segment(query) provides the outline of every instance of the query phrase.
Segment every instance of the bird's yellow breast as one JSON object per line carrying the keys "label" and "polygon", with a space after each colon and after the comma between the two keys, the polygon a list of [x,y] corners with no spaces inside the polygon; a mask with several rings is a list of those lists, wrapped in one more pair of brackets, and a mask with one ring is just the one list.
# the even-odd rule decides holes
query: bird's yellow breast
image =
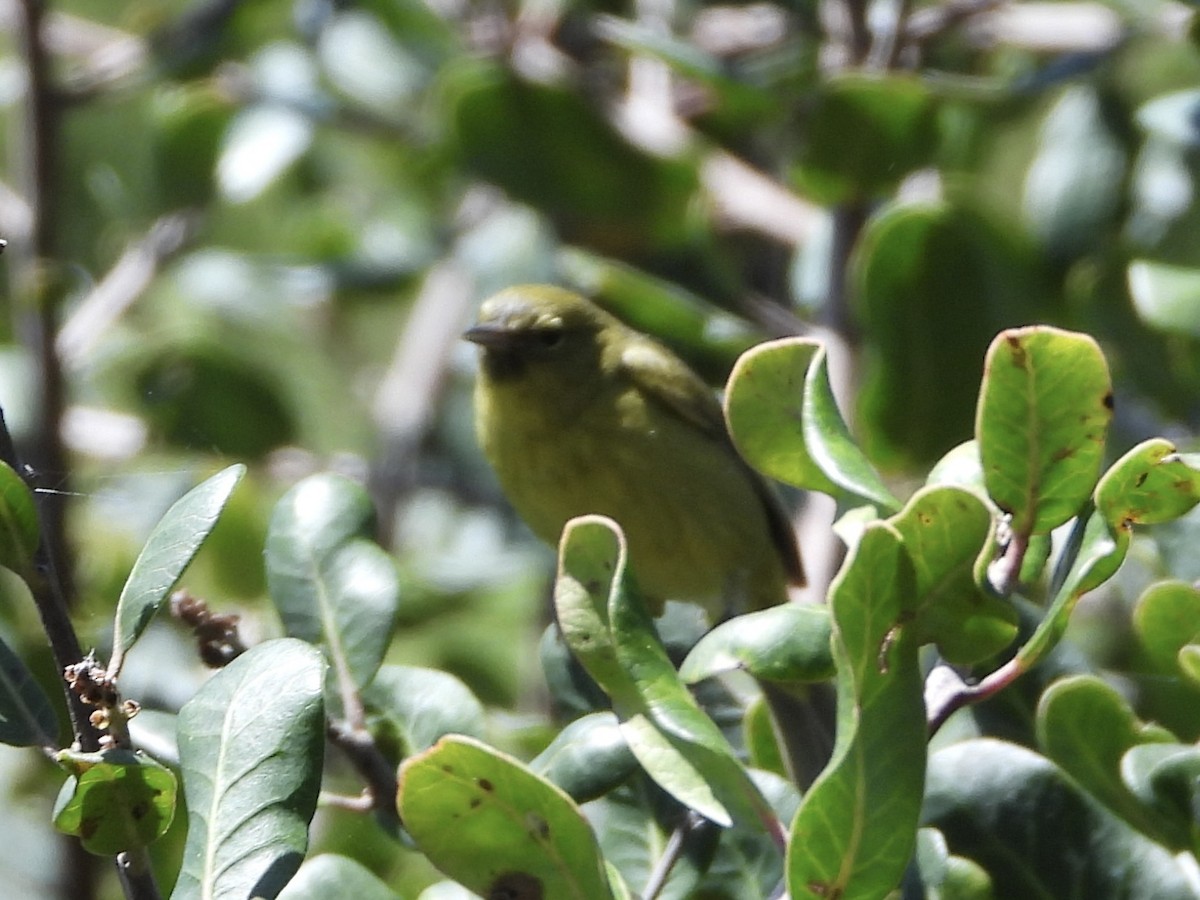
{"label": "bird's yellow breast", "polygon": [[664,599],[689,600],[703,605],[713,616],[773,604],[786,598],[786,575],[771,534],[761,494],[730,445],[643,395],[636,385],[614,379],[569,412],[537,402],[526,383],[481,383],[477,395],[477,423],[482,444],[516,510],[539,537],[555,545],[567,520],[591,512],[611,516],[625,529],[633,572],[656,613]]}

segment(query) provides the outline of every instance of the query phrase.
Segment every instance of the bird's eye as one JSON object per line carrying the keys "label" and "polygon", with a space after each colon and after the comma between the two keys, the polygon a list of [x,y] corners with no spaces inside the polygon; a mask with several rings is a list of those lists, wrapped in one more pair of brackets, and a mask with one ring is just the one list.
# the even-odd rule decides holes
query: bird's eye
{"label": "bird's eye", "polygon": [[540,345],[548,349],[552,349],[558,347],[563,341],[564,335],[562,330],[557,328],[546,328],[538,331],[537,335]]}

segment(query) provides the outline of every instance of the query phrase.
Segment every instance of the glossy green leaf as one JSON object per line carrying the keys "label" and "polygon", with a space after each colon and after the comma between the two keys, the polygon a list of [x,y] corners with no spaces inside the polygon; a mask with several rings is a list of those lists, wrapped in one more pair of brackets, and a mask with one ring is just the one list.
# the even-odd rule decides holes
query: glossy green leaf
{"label": "glossy green leaf", "polygon": [[401,768],[398,804],[406,828],[428,859],[440,870],[482,897],[535,897],[589,900],[612,898],[596,839],[582,813],[566,794],[513,759],[472,738],[448,736],[423,753],[405,761]]}
{"label": "glossy green leaf", "polygon": [[742,355],[731,374],[725,394],[726,416],[732,437],[740,452],[756,469],[773,478],[806,489],[838,495],[844,492],[889,510],[899,506],[854,440],[838,409],[830,385],[825,350],[819,342],[805,339],[789,338],[763,343]]}
{"label": "glossy green leaf", "polygon": [[918,833],[918,841],[915,862],[920,881],[926,890],[926,896],[940,900],[994,900],[993,886],[987,872],[970,860],[950,854],[944,836],[935,828],[922,828]]}
{"label": "glossy green leaf", "polygon": [[257,645],[216,674],[181,709],[178,722],[179,751],[189,818],[188,834],[179,878],[172,895],[173,900],[227,896],[275,897],[299,867],[308,845],[308,824],[314,812],[320,784],[326,726],[323,702],[324,663],[317,648],[287,637]]}
{"label": "glossy green leaf", "polygon": [[794,176],[803,194],[825,205],[869,198],[894,185],[909,172],[931,160],[936,141],[936,105],[930,93],[917,79],[898,75],[886,77],[853,74],[833,77],[822,84],[808,112]]}
{"label": "glossy green leaf", "polygon": [[694,646],[678,670],[683,682],[695,683],[720,673],[740,669],[758,678],[779,681],[821,681],[835,675],[831,645],[832,624],[828,608],[823,605],[784,604],[733,618],[715,627]]}
{"label": "glossy green leaf", "polygon": [[0,462],[0,565],[5,566],[23,577],[32,574],[33,560],[40,542],[39,520],[32,493],[22,478],[6,463]]}
{"label": "glossy green leaf", "polygon": [[1078,84],[1063,90],[1046,114],[1039,132],[1036,153],[1028,168],[1023,189],[1022,210],[1028,227],[1053,258],[1068,259],[1095,247],[1109,233],[1105,229],[1113,224],[1125,193],[1126,152],[1121,142],[1107,124],[1099,92],[1091,85]]}
{"label": "glossy green leaf", "polygon": [[1085,675],[1061,679],[1050,685],[1040,698],[1037,713],[1038,743],[1044,753],[1083,788],[1131,825],[1152,838],[1180,850],[1190,845],[1188,830],[1179,831],[1178,823],[1162,819],[1135,797],[1121,778],[1122,757],[1131,747],[1148,743],[1160,743],[1169,737],[1160,729],[1148,728],[1139,722],[1125,699],[1110,686],[1095,676]]}
{"label": "glossy green leaf", "polygon": [[64,785],[55,806],[54,825],[61,831],[79,837],[86,850],[97,855],[112,856],[125,851],[145,848],[164,834],[174,817],[176,805],[176,779],[172,772],[142,754],[127,750],[110,750],[96,753],[59,752],[59,764],[73,773]]}
{"label": "glossy green leaf", "polygon": [[1197,127],[1197,112],[1200,107],[1200,90],[1186,89],[1163,94],[1144,104],[1137,110],[1136,121],[1141,128],[1168,141],[1190,148],[1200,147],[1200,131]]}
{"label": "glossy green leaf", "polygon": [[986,348],[999,329],[1037,313],[1034,301],[1039,293],[1037,270],[1028,250],[1015,241],[1011,229],[962,205],[945,203],[899,203],[884,207],[866,223],[849,264],[867,349],[863,356],[862,384],[856,415],[870,458],[923,469],[971,434]]}
{"label": "glossy green leaf", "polygon": [[958,743],[931,755],[923,819],[926,824],[943,831],[951,854],[971,860],[990,875],[997,900],[1027,900],[1032,897],[1119,897],[1125,900],[1182,900],[1195,896],[1181,868],[1167,849],[1145,837],[1101,806],[1045,758],[1016,745],[992,739],[977,739]]}
{"label": "glossy green leaf", "polygon": [[1136,260],[1128,266],[1128,286],[1135,310],[1146,324],[1163,331],[1200,338],[1200,269],[1149,260]]}
{"label": "glossy green leaf", "polygon": [[172,505],[151,533],[133,567],[118,600],[113,649],[108,671],[114,677],[120,672],[125,655],[147,627],[213,529],[234,488],[245,474],[246,466],[239,464],[225,469],[194,488]]}
{"label": "glossy green leaf", "polygon": [[386,665],[381,667],[364,693],[364,700],[369,708],[389,722],[400,737],[405,755],[425,750],[446,734],[459,734],[481,738],[485,730],[485,715],[482,703],[461,680],[451,674],[433,669],[398,665]]}
{"label": "glossy green leaf", "polygon": [[773,827],[776,823],[768,807],[715,723],[707,716],[679,678],[628,575],[624,537],[618,525],[605,517],[587,516],[567,522],[560,547],[560,569],[554,598],[563,635],[583,664],[610,696],[630,750],[653,779],[681,802],[718,824],[729,826],[735,819],[753,827]]}
{"label": "glossy green leaf", "polygon": [[326,900],[333,897],[351,897],[355,900],[399,900],[399,896],[366,867],[351,858],[331,853],[325,853],[306,860],[278,896],[279,900]]}
{"label": "glossy green leaf", "polygon": [[943,657],[954,664],[970,664],[992,656],[1006,647],[1017,635],[1017,615],[1014,606],[984,591],[975,580],[978,557],[991,552],[993,517],[985,503],[973,491],[949,486],[936,486],[919,490],[890,522],[903,539],[915,570],[917,606],[914,626],[918,643],[936,642]]}
{"label": "glossy green leaf", "polygon": [[55,746],[59,727],[55,712],[47,696],[23,662],[4,641],[0,638],[0,743],[16,746]]}
{"label": "glossy green leaf", "polygon": [[1200,796],[1200,751],[1195,746],[1169,742],[1143,744],[1130,748],[1121,761],[1121,777],[1129,792],[1142,804],[1146,814],[1167,838],[1166,843],[1174,849],[1195,851],[1197,843],[1195,816]]}
{"label": "glossy green leaf", "polygon": [[1134,628],[1151,662],[1160,672],[1173,674],[1179,671],[1178,655],[1182,649],[1200,638],[1200,589],[1185,582],[1172,580],[1155,584],[1146,589],[1136,602],[1133,613]]}
{"label": "glossy green leaf", "polygon": [[969,440],[957,445],[943,455],[931,469],[926,479],[926,486],[954,486],[974,490],[982,496],[986,497],[982,466],[977,441]]}
{"label": "glossy green leaf", "polygon": [[830,599],[835,625],[834,644],[839,686],[838,733],[832,761],[806,794],[792,827],[787,863],[787,884],[791,898],[879,898],[897,886],[914,851],[926,762],[926,726],[916,634],[909,628],[917,578],[902,539],[895,529],[881,522],[869,526],[831,586]]}
{"label": "glossy green leaf", "polygon": [[269,589],[289,635],[323,646],[336,672],[347,674],[356,688],[367,686],[376,673],[391,638],[399,600],[399,581],[393,560],[369,537],[374,525],[374,510],[364,489],[341,475],[316,474],[295,485],[277,504],[268,531],[265,554]]}
{"label": "glossy green leaf", "polygon": [[1092,337],[1043,326],[1005,330],[993,342],[987,354],[986,368],[978,405],[976,429],[988,492],[1000,508],[1010,516],[1013,533],[1024,535],[1048,532],[1078,514],[1094,488],[1102,464],[1107,429],[1112,413],[1111,383],[1106,360]]}
{"label": "glossy green leaf", "polygon": [[218,186],[226,201],[237,204],[248,202],[259,196],[281,177],[311,146],[314,135],[314,124],[310,116],[281,104],[263,104],[246,105],[232,118],[224,135],[216,172]]}
{"label": "glossy green leaf", "polygon": [[1095,503],[1112,528],[1163,523],[1178,518],[1200,503],[1200,469],[1193,466],[1177,452],[1175,445],[1165,439],[1157,438],[1141,443],[1126,453],[1103,475],[1095,490]]}
{"label": "glossy green leaf", "polygon": [[617,590],[629,590],[630,579],[624,567],[624,543],[616,526],[610,530],[594,518],[585,518],[574,527],[565,527],[559,550],[558,572],[554,592],[555,611],[563,639],[585,670],[613,701],[614,707],[639,708],[640,699],[632,679],[619,664],[610,625],[609,604],[610,595]]}
{"label": "glossy green leaf", "polygon": [[572,721],[561,730],[550,743],[528,766],[531,770],[558,786],[579,803],[587,802],[607,793],[626,780],[637,769],[637,761],[630,750],[615,715],[608,713],[593,713]]}
{"label": "glossy green leaf", "polygon": [[747,708],[743,717],[743,740],[751,764],[755,769],[768,771],[783,777],[787,777],[787,764],[784,759],[770,710],[763,697],[757,697]]}

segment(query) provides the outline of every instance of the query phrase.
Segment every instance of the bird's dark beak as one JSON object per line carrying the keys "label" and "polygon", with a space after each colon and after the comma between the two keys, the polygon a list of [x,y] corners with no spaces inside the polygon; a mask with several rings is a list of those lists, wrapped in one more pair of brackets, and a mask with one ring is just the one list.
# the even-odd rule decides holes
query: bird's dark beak
{"label": "bird's dark beak", "polygon": [[518,339],[518,334],[511,329],[498,324],[476,324],[462,333],[463,338],[486,349],[504,349],[511,348]]}

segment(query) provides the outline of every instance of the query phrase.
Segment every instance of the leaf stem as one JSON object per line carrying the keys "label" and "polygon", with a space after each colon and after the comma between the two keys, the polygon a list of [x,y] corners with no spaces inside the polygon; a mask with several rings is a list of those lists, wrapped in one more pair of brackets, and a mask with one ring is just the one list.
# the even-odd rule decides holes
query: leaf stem
{"label": "leaf stem", "polygon": [[968,705],[986,700],[1011,684],[1027,670],[1019,657],[1014,657],[972,686],[964,684],[961,688],[948,694],[940,703],[931,707],[927,715],[929,735],[935,734],[953,713]]}
{"label": "leaf stem", "polygon": [[690,811],[673,831],[664,850],[647,879],[642,895],[643,900],[656,900],[666,886],[671,872],[683,854],[688,838],[706,826],[706,820]]}
{"label": "leaf stem", "polygon": [[399,825],[401,820],[396,805],[398,785],[395,769],[379,749],[369,731],[364,728],[357,728],[345,722],[330,721],[327,732],[330,741],[344,753],[366,783],[371,800],[367,808],[372,809],[381,817],[385,825]]}
{"label": "leaf stem", "polygon": [[116,856],[117,872],[126,896],[130,900],[160,900],[161,894],[155,881],[149,862],[148,854],[144,847],[137,850],[124,851]]}

